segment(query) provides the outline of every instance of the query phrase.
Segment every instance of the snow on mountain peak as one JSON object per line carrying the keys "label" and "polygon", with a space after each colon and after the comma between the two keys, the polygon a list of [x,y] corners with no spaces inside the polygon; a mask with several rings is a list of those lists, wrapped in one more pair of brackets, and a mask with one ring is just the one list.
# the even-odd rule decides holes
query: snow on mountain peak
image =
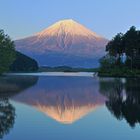
{"label": "snow on mountain peak", "polygon": [[75,21],[71,19],[64,19],[66,20],[61,20],[57,22],[51,26],[41,32],[40,31],[37,35],[40,37],[44,37],[49,35],[54,36],[57,34],[57,36],[60,36],[65,34],[66,35],[76,36],[74,35],[82,36],[93,37],[97,39],[101,38],[100,36],[86,28],[82,25]]}

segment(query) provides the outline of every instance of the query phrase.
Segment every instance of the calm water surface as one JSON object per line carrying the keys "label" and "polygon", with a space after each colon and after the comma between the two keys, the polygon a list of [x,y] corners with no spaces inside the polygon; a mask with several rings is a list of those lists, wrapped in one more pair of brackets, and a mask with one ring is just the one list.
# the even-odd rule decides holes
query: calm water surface
{"label": "calm water surface", "polygon": [[43,75],[44,74],[16,75],[0,77],[0,139],[5,140],[75,140],[111,140],[109,139],[116,140],[140,140],[140,79],[109,78],[102,78],[92,77],[88,74],[81,75],[72,74],[58,75],[58,73],[51,76],[47,74]]}

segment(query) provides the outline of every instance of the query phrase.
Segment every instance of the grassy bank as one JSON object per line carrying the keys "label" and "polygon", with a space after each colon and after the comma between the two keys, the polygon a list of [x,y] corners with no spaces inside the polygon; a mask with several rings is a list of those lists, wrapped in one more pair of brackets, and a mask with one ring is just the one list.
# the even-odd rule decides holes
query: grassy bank
{"label": "grassy bank", "polygon": [[99,69],[98,74],[99,77],[140,77],[140,70],[134,69],[131,70],[127,68],[113,68],[115,69],[110,69],[106,70],[102,69]]}

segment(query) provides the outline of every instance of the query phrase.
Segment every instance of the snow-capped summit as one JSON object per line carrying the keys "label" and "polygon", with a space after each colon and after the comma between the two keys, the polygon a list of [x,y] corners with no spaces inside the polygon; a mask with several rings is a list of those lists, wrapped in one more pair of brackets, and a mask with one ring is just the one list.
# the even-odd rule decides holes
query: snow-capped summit
{"label": "snow-capped summit", "polygon": [[44,30],[30,37],[23,39],[15,41],[17,50],[18,50],[27,55],[34,58],[38,61],[40,65],[57,66],[64,65],[78,67],[93,67],[94,65],[95,60],[96,60],[102,56],[103,56],[105,50],[105,46],[108,41],[108,40],[96,34],[77,22],[71,19],[65,19],[67,20],[62,20],[57,22],[51,26]]}
{"label": "snow-capped summit", "polygon": [[62,20],[57,22],[48,28],[37,34],[38,35],[41,37],[48,35],[52,35],[52,36],[57,34],[59,36],[60,34],[60,36],[65,33],[67,36],[68,34],[72,36],[77,35],[86,36],[88,37],[93,36],[98,39],[99,38],[101,37],[99,36],[95,33],[86,28],[82,25],[71,19],[65,19],[67,20]]}

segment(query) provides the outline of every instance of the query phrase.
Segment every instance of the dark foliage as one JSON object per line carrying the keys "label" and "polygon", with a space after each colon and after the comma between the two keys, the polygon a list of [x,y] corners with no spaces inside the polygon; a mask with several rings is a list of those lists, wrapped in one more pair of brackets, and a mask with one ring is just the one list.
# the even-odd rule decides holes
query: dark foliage
{"label": "dark foliage", "polygon": [[0,98],[0,139],[2,139],[4,135],[8,134],[11,128],[13,128],[13,127],[15,120],[15,108],[11,105],[13,104],[10,104],[8,99],[6,98]]}
{"label": "dark foliage", "polygon": [[[123,75],[127,76],[127,74],[132,76],[135,75],[135,71],[140,70],[140,30],[135,30],[137,29],[133,26],[124,34],[120,33],[118,34],[107,44],[106,49],[106,50],[108,54],[102,58],[100,62],[101,66],[99,73],[105,75],[106,75],[106,73],[110,74],[110,72],[112,76],[117,75],[123,76]],[[114,58],[115,62],[114,63],[110,63],[112,62],[111,58]],[[107,60],[108,56],[110,56],[109,59],[108,58]],[[124,57],[125,55],[125,59]]]}
{"label": "dark foliage", "polygon": [[11,40],[9,36],[3,33],[5,32],[2,30],[0,30],[0,74],[9,70],[9,66],[12,64],[15,59],[15,55],[14,42],[12,41]]}
{"label": "dark foliage", "polygon": [[140,87],[140,79],[136,78],[126,79],[126,81],[125,82],[120,79],[110,79],[103,81],[105,80],[100,80],[100,93],[107,97],[106,105],[109,110],[118,120],[122,120],[124,118],[131,127],[134,127],[138,122],[140,125],[140,93],[139,95]]}
{"label": "dark foliage", "polygon": [[10,67],[10,71],[15,72],[30,72],[37,71],[38,70],[38,66],[37,62],[33,59],[19,52],[16,52],[16,59]]}

